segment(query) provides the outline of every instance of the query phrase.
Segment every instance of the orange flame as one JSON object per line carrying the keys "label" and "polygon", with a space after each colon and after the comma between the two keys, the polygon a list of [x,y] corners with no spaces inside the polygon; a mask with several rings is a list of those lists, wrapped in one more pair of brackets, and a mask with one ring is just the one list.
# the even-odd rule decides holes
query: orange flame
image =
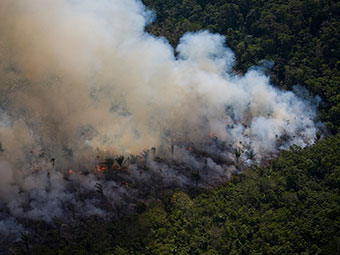
{"label": "orange flame", "polygon": [[213,132],[210,130],[209,135],[210,138],[213,138],[214,136]]}
{"label": "orange flame", "polygon": [[192,152],[193,150],[191,146],[189,146],[188,149],[189,152]]}
{"label": "orange flame", "polygon": [[99,173],[103,172],[107,170],[107,167],[104,165],[99,164],[95,167],[97,168],[97,172]]}
{"label": "orange flame", "polygon": [[71,169],[69,169],[68,173],[71,174],[72,174],[73,170]]}

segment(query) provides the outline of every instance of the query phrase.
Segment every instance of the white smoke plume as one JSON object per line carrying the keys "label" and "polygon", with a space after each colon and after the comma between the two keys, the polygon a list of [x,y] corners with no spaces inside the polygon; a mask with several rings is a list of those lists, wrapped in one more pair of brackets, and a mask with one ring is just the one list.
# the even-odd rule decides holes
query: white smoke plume
{"label": "white smoke plume", "polygon": [[[154,183],[163,183],[168,186],[181,186],[192,185],[191,173],[186,173],[187,166],[200,172],[200,177],[206,183],[195,185],[208,186],[229,177],[230,173],[238,169],[239,161],[249,165],[294,144],[303,147],[314,143],[316,131],[315,119],[316,107],[296,96],[293,92],[281,91],[271,86],[268,77],[255,69],[242,76],[233,73],[234,53],[227,48],[224,36],[203,31],[184,34],[175,52],[165,38],[158,38],[145,32],[145,26],[152,21],[154,14],[146,9],[139,0],[0,0],[0,155],[0,232],[6,224],[15,225],[15,219],[9,217],[51,220],[53,216],[60,217],[65,213],[65,202],[87,214],[105,215],[105,210],[98,200],[98,196],[91,194],[85,199],[77,199],[96,187],[104,198],[116,208],[124,196],[141,196],[138,185],[150,185],[151,191]],[[118,179],[103,180],[95,175],[97,165],[106,155],[137,154],[154,147],[158,152],[145,152],[145,170],[141,170],[137,160],[131,160],[123,183]],[[176,161],[173,167],[165,161],[152,160],[157,156]],[[127,183],[137,183],[135,187],[129,187]]]}

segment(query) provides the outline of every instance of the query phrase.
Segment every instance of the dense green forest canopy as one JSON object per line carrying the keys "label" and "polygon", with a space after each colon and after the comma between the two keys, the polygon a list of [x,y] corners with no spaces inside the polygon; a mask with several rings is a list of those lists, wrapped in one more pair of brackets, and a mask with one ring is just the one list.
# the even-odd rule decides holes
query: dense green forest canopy
{"label": "dense green forest canopy", "polygon": [[17,254],[110,254],[114,255],[133,254],[176,254],[180,255],[227,254],[340,254],[340,136],[336,135],[340,130],[340,2],[333,0],[226,0],[143,0],[148,7],[156,11],[157,17],[156,21],[148,26],[148,31],[158,36],[165,36],[174,47],[184,32],[206,29],[226,36],[228,45],[236,54],[236,62],[235,72],[244,73],[251,66],[261,64],[263,60],[273,61],[274,67],[268,71],[274,85],[288,90],[295,84],[304,85],[312,94],[321,96],[320,117],[335,136],[319,141],[312,147],[303,149],[295,147],[288,151],[282,151],[280,156],[265,166],[252,169],[234,177],[223,186],[197,195],[197,191],[187,194],[179,191],[147,204],[139,204],[136,213],[125,217],[117,221],[103,222],[98,218],[82,222],[71,230],[66,231],[60,219],[55,219],[54,225],[48,227],[42,223],[37,224],[35,233],[23,234],[20,241],[10,249]]}

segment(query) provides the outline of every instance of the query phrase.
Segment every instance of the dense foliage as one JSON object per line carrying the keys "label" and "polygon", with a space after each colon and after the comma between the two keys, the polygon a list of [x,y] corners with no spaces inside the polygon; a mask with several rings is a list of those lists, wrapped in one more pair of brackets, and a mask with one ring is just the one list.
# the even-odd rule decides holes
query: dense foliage
{"label": "dense foliage", "polygon": [[[34,234],[23,234],[20,241],[10,249],[17,254],[108,254],[112,255],[135,254],[170,254],[187,255],[241,254],[340,254],[340,135],[319,142],[311,148],[293,148],[289,151],[283,151],[280,156],[266,166],[248,170],[243,174],[235,176],[223,186],[194,196],[178,191],[159,200],[139,205],[135,214],[107,222],[96,219],[81,220],[75,226],[67,227],[57,218],[51,227],[42,222],[36,225]],[[235,72],[245,72],[250,66],[261,63],[264,59],[273,61],[274,65],[270,72],[273,84],[289,90],[294,84],[302,84],[315,95],[319,95],[322,99],[320,110],[321,118],[333,134],[340,132],[340,2],[333,0],[227,0],[143,0],[145,4],[156,11],[158,19],[147,28],[152,34],[165,36],[174,47],[184,32],[205,29],[226,35],[228,46],[234,50],[237,60]]]}
{"label": "dense foliage", "polygon": [[103,223],[98,221],[84,222],[78,230],[65,230],[56,220],[54,229],[39,237],[40,244],[28,249],[34,254],[111,254],[115,255],[132,254],[179,254],[183,255],[243,254],[340,254],[340,136],[319,142],[316,146],[306,149],[294,148],[290,151],[283,151],[281,156],[265,167],[250,169],[241,175],[235,176],[222,187],[203,193],[193,198],[179,190],[164,200],[155,200],[147,206],[141,204],[137,213],[126,217],[121,221]]}
{"label": "dense foliage", "polygon": [[292,85],[299,84],[304,86],[315,95],[319,95],[323,101],[320,107],[321,117],[331,131],[336,134],[339,130],[340,120],[340,21],[340,2],[335,0],[286,0],[282,1],[274,0],[175,0],[144,0],[145,4],[156,11],[158,17],[155,23],[149,26],[148,30],[156,35],[165,36],[174,47],[182,34],[188,31],[194,31],[205,29],[225,35],[227,39],[227,45],[235,52],[237,61],[236,68],[237,72],[244,72],[251,66],[260,64],[264,59],[274,61],[274,65],[271,72],[272,82],[282,88],[290,89]]}

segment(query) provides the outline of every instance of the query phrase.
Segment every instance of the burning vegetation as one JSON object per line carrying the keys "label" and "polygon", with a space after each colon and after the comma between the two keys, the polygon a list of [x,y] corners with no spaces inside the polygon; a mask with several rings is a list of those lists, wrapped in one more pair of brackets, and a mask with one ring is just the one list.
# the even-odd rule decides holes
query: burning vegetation
{"label": "burning vegetation", "polygon": [[[2,0],[0,5],[0,51],[0,167],[1,171],[0,190],[0,231],[7,238],[12,238],[25,230],[27,221],[42,221],[48,224],[56,224],[55,217],[70,220],[95,216],[102,218],[118,218],[127,213],[136,210],[139,204],[161,196],[165,192],[179,188],[188,191],[210,188],[225,182],[233,173],[239,173],[245,168],[265,162],[280,151],[294,145],[304,147],[314,143],[317,130],[323,126],[316,121],[316,104],[319,99],[309,97],[304,88],[296,87],[295,92],[281,91],[271,86],[268,78],[261,72],[252,70],[243,75],[233,74],[234,54],[227,46],[223,36],[205,31],[184,34],[175,51],[164,38],[157,38],[145,32],[145,27],[152,19],[152,14],[137,0],[90,1]],[[27,243],[27,237],[22,234],[22,242]]]}

